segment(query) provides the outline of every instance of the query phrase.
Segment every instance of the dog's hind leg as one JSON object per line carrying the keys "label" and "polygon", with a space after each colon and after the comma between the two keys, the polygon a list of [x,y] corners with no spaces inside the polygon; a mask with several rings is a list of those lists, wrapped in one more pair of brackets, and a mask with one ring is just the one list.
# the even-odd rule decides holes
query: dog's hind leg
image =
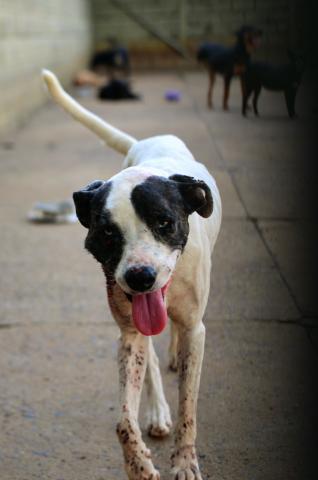
{"label": "dog's hind leg", "polygon": [[253,106],[254,114],[257,116],[259,116],[258,107],[258,100],[261,90],[261,85],[257,85],[257,86],[254,91],[253,102]]}
{"label": "dog's hind leg", "polygon": [[174,322],[170,322],[171,328],[171,335],[169,349],[169,369],[175,372],[177,371],[177,364],[178,344],[178,330]]}
{"label": "dog's hind leg", "polygon": [[284,94],[287,108],[289,117],[293,119],[296,115],[295,108],[295,104],[297,89],[293,88],[289,88],[284,91]]}
{"label": "dog's hind leg", "polygon": [[141,393],[147,365],[148,350],[149,338],[142,335],[136,332],[130,332],[122,331],[122,335],[120,341],[118,354],[119,370],[120,392],[120,419],[117,425],[117,434],[123,450],[126,472],[130,480],[159,480],[159,474],[155,469],[152,462],[150,453],[142,439],[141,432],[138,423],[138,415]]}
{"label": "dog's hind leg", "polygon": [[233,76],[227,75],[225,75],[224,80],[224,86],[223,105],[223,109],[227,111],[228,109],[228,102],[230,90],[230,85],[232,77]]}
{"label": "dog's hind leg", "polygon": [[248,101],[250,97],[253,90],[252,87],[245,85],[244,96],[243,94],[242,105],[242,115],[245,116],[246,116],[248,108]]}
{"label": "dog's hind leg", "polygon": [[[243,104],[244,100],[247,94],[247,87],[244,74],[242,74],[240,75],[239,76],[240,85],[241,89],[242,101],[242,106]],[[250,109],[250,107],[247,102],[246,105],[242,110],[245,108],[245,111]]]}
{"label": "dog's hind leg", "polygon": [[207,105],[209,109],[212,109],[213,107],[213,102],[212,98],[213,94],[213,89],[215,81],[215,73],[213,69],[211,67],[209,70],[209,83],[207,97]]}
{"label": "dog's hind leg", "polygon": [[148,408],[147,415],[148,435],[156,437],[163,437],[169,434],[172,424],[171,420],[170,409],[165,397],[163,388],[161,375],[159,365],[159,361],[153,345],[152,340],[150,336],[149,341],[148,363],[146,375],[146,382],[148,397]]}

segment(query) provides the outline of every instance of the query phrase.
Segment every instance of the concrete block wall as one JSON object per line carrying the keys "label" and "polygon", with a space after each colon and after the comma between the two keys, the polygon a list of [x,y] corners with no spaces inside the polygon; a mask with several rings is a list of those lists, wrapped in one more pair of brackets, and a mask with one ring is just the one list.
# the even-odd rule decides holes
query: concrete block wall
{"label": "concrete block wall", "polygon": [[85,65],[91,49],[91,31],[90,2],[86,0],[1,0],[0,20],[0,135],[23,123],[34,109],[45,101],[47,97],[40,79],[40,70],[44,67],[50,68],[59,74],[63,81],[67,82],[77,69]]}
{"label": "concrete block wall", "polygon": [[[121,0],[122,4],[126,5],[152,24],[164,34],[176,39],[186,38],[188,45],[195,45],[203,40],[210,40],[227,44],[233,42],[233,32],[242,24],[255,24],[264,30],[263,41],[259,56],[266,59],[286,58],[286,49],[298,42],[295,38],[295,28],[301,21],[295,12],[295,7],[301,0],[189,0]],[[99,45],[103,39],[109,36],[114,36],[133,49],[143,44],[147,49],[147,42],[154,43],[152,36],[121,10],[110,0],[92,0],[95,45]]]}

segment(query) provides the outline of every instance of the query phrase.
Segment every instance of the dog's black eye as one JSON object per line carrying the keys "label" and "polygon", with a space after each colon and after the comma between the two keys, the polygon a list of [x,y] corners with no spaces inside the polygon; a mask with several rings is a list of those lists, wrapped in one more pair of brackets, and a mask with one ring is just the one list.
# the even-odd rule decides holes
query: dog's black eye
{"label": "dog's black eye", "polygon": [[171,219],[165,218],[159,218],[157,222],[157,226],[160,231],[162,231],[171,230],[173,227],[173,222]]}
{"label": "dog's black eye", "polygon": [[106,237],[110,238],[109,237],[113,236],[114,232],[112,228],[110,227],[106,227],[108,228],[104,228],[104,233],[106,236]]}

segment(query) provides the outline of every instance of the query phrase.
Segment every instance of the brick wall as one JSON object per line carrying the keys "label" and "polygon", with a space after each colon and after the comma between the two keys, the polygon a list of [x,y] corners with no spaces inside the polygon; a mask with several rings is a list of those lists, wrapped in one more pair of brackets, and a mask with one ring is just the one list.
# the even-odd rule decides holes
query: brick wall
{"label": "brick wall", "polygon": [[[209,40],[228,44],[233,42],[233,33],[241,24],[252,24],[258,26],[264,30],[264,34],[262,46],[258,56],[265,59],[276,59],[286,58],[286,49],[290,46],[297,46],[299,33],[297,30],[300,22],[295,6],[301,4],[300,0],[145,0],[121,0],[122,4],[126,5],[155,26],[158,30],[174,39],[180,40],[185,37],[187,46],[194,47],[202,40]],[[95,45],[99,45],[108,36],[114,36],[131,48],[133,52],[139,49],[158,51],[163,48],[161,43],[154,40],[152,36],[126,14],[113,4],[112,0],[92,0]]]}
{"label": "brick wall", "polygon": [[90,3],[84,0],[1,0],[0,17],[0,122],[0,132],[4,132],[20,124],[27,118],[31,111],[45,101],[46,96],[40,80],[40,69],[46,66],[58,73],[64,81],[68,81],[74,72],[85,63],[90,50],[91,42]]}

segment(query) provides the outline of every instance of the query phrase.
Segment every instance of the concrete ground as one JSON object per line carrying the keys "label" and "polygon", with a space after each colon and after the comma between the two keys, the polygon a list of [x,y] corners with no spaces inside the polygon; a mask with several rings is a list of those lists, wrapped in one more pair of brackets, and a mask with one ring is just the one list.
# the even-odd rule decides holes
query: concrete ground
{"label": "concrete ground", "polygon": [[[307,157],[305,135],[309,122],[307,113],[295,122],[287,118],[282,95],[263,93],[260,101],[261,119],[242,119],[239,112],[240,96],[238,83],[233,83],[230,112],[221,111],[221,88],[219,82],[215,94],[215,111],[207,111],[205,105],[207,79],[202,73],[191,73],[181,76],[169,74],[136,77],[135,89],[143,94],[142,102],[113,104],[82,98],[83,103],[112,123],[139,138],[162,133],[174,133],[185,141],[197,159],[205,163],[214,175],[220,188],[224,207],[224,219],[214,256],[211,294],[206,314],[207,340],[198,411],[198,451],[204,479],[225,480],[311,480],[318,476],[309,472],[312,449],[311,428],[316,405],[313,393],[317,353],[315,320],[316,314],[305,280],[308,252],[304,229],[306,215],[299,199],[307,189],[302,167]],[[117,417],[118,398],[116,356],[117,329],[106,305],[104,278],[96,262],[83,250],[84,230],[80,225],[34,225],[26,221],[26,214],[34,202],[64,199],[93,179],[106,179],[118,171],[122,160],[117,153],[103,147],[94,136],[51,103],[30,119],[25,127],[2,143],[0,153],[1,236],[0,265],[1,270],[0,355],[0,480],[125,480],[121,453],[114,430]],[[176,419],[177,377],[167,369],[167,333],[156,340],[168,399]],[[168,479],[172,437],[164,441],[148,441],[163,479]],[[178,103],[166,103],[162,96],[167,88],[181,89],[183,99]]]}

